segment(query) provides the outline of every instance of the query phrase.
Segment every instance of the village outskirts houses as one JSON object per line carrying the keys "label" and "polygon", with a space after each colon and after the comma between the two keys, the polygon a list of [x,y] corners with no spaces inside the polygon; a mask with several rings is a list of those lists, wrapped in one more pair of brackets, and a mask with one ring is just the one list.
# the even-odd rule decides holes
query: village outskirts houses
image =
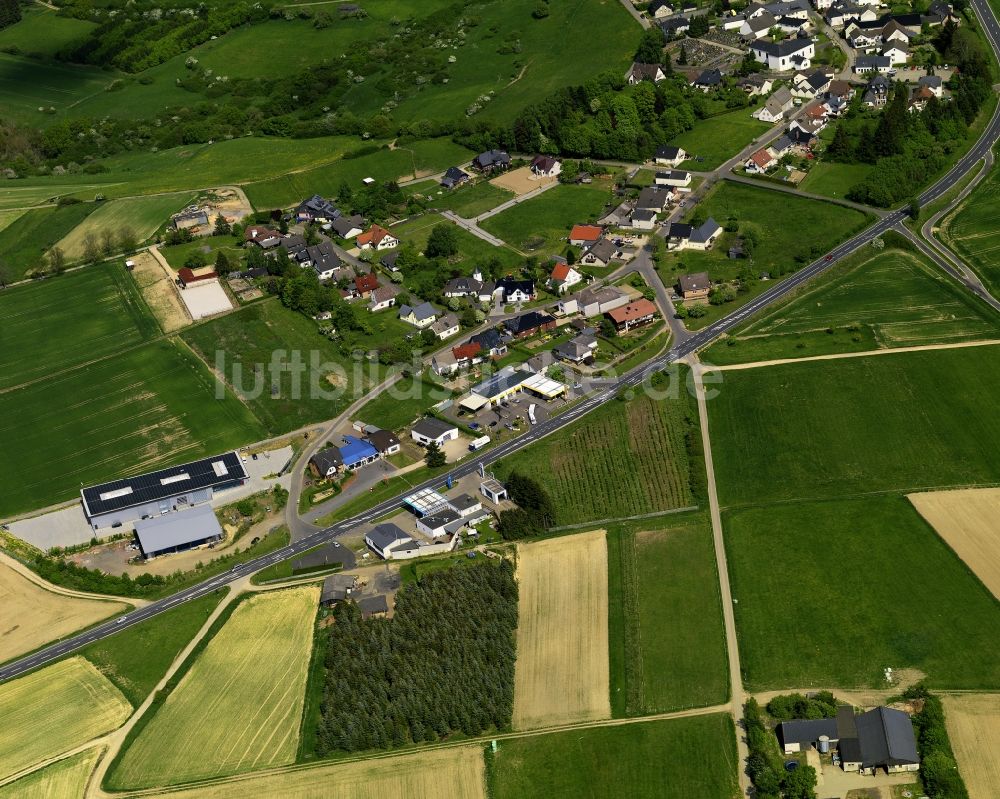
{"label": "village outskirts houses", "polygon": [[750,116],[763,122],[774,123],[783,119],[794,104],[794,99],[789,88],[785,86],[781,86],[766,100],[765,104],[753,112]]}
{"label": "village outskirts houses", "polygon": [[530,165],[530,170],[535,176],[546,178],[553,178],[558,176],[561,171],[561,162],[557,159],[551,156],[545,155],[536,155]]}
{"label": "village outskirts houses", "polygon": [[380,251],[397,247],[400,241],[387,230],[374,223],[368,230],[357,237],[357,245],[362,251],[369,250],[373,250]]}
{"label": "village outskirts houses", "polygon": [[753,153],[744,164],[746,172],[750,174],[764,174],[777,165],[778,160],[768,148],[761,148]]}
{"label": "village outskirts houses", "polygon": [[[580,263],[584,265],[605,267],[610,266],[614,261],[623,259],[623,251],[609,239],[603,238],[590,246],[583,254],[580,259]],[[633,213],[642,213],[640,210]]]}
{"label": "village outskirts houses", "polygon": [[573,226],[569,235],[569,244],[573,246],[585,247],[596,243],[603,236],[603,228],[596,225],[586,225],[578,224]]}
{"label": "village outskirts houses", "polygon": [[711,249],[716,239],[722,232],[722,227],[710,216],[705,222],[696,227],[689,224],[677,223],[671,223],[667,231],[666,237],[668,249],[675,250],[693,249],[702,251]]}
{"label": "village outskirts houses", "polygon": [[654,155],[654,161],[657,166],[668,166],[674,168],[687,159],[688,155],[684,149],[679,147],[668,145],[664,145],[657,148]]}
{"label": "village outskirts houses", "polygon": [[400,306],[399,315],[400,320],[420,329],[428,327],[436,321],[438,316],[438,311],[430,302],[423,302],[414,307],[407,304]]}
{"label": "village outskirts houses", "polygon": [[372,312],[378,312],[389,308],[395,305],[398,294],[398,290],[392,285],[388,284],[379,286],[370,293],[368,309]]}
{"label": "village outskirts houses", "polygon": [[558,294],[562,294],[583,281],[583,275],[568,264],[564,263],[556,263],[552,269],[549,280],[549,285],[552,290]]}
{"label": "village outskirts houses", "polygon": [[678,281],[678,293],[680,297],[686,301],[699,300],[707,300],[711,289],[711,282],[707,272],[701,272],[681,275]]}
{"label": "village outskirts houses", "polygon": [[614,286],[587,287],[576,294],[562,298],[557,302],[556,311],[561,317],[579,313],[583,318],[592,318],[603,314],[610,310],[626,305],[630,299],[628,294]]}

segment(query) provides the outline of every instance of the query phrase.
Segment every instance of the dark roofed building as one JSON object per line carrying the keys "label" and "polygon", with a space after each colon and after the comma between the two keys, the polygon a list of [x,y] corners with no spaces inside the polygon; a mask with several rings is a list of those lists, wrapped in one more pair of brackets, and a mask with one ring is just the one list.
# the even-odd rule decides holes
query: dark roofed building
{"label": "dark roofed building", "polygon": [[699,273],[687,274],[680,276],[678,283],[679,293],[684,299],[701,298],[707,297],[711,288],[711,282],[707,272],[701,272]]}
{"label": "dark roofed building", "polygon": [[908,715],[901,711],[886,707],[879,707],[855,717],[858,747],[856,756],[852,745],[847,753],[858,759],[850,759],[842,753],[843,766],[846,771],[853,771],[856,763],[858,772],[871,773],[878,769],[884,769],[889,772],[904,771],[916,771],[919,767],[919,759],[912,723]]}
{"label": "dark roofed building", "polygon": [[397,436],[391,431],[379,429],[368,433],[366,437],[369,443],[383,456],[394,454],[399,451],[401,444]]}
{"label": "dark roofed building", "polygon": [[461,169],[453,166],[448,169],[441,181],[440,185],[446,188],[451,189],[469,180],[470,176]]}
{"label": "dark roofed building", "polygon": [[721,72],[717,69],[707,69],[700,73],[693,83],[693,85],[705,91],[720,87],[722,85],[723,77]]}
{"label": "dark roofed building", "polygon": [[234,451],[181,465],[85,488],[81,492],[83,507],[86,516],[95,529],[164,513],[210,500],[215,491],[243,484],[249,477],[238,454]]}
{"label": "dark roofed building", "polygon": [[341,213],[332,202],[317,194],[300,203],[296,210],[296,217],[298,221],[308,221],[319,220],[332,221],[341,215]]}
{"label": "dark roofed building", "polygon": [[474,168],[486,173],[501,170],[509,168],[511,161],[511,157],[506,151],[498,150],[491,150],[480,154],[473,160],[472,164]]}
{"label": "dark roofed building", "polygon": [[530,311],[522,315],[508,320],[504,324],[507,331],[516,338],[526,337],[542,330],[549,330],[555,327],[556,323],[555,318],[545,313],[537,311]]}
{"label": "dark roofed building", "polygon": [[339,449],[333,445],[320,450],[311,457],[309,463],[311,470],[319,477],[327,477],[331,476],[341,469],[344,464]]}
{"label": "dark roofed building", "polygon": [[331,574],[324,581],[320,600],[320,604],[327,606],[346,599],[353,594],[357,587],[357,575]]}
{"label": "dark roofed building", "polygon": [[375,617],[383,617],[387,615],[389,610],[387,600],[385,595],[378,595],[369,597],[363,597],[356,601],[363,619]]}

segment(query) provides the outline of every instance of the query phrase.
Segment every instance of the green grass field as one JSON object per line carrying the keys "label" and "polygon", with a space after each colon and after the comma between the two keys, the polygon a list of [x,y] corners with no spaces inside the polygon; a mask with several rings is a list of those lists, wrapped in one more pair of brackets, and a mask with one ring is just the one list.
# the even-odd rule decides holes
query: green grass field
{"label": "green grass field", "polygon": [[385,429],[399,430],[419,417],[433,405],[452,396],[451,392],[425,377],[417,380],[411,377],[402,377],[388,390],[384,391],[364,405],[358,412],[358,417]]}
{"label": "green grass field", "polygon": [[305,686],[313,638],[313,625],[319,594],[318,586],[256,594],[242,602],[195,660],[187,672],[117,762],[108,777],[109,787],[151,787],[284,765],[295,761]]}
{"label": "green grass field", "polygon": [[849,164],[821,161],[813,164],[806,178],[799,186],[800,190],[823,195],[832,198],[844,199],[851,188],[866,179],[873,169],[872,165],[863,163],[855,164]]}
{"label": "green grass field", "polygon": [[487,755],[489,795],[495,799],[529,799],[533,797],[592,797],[627,796],[636,799],[732,799],[738,792],[735,730],[729,715],[718,714],[701,717],[630,724],[625,726],[586,729],[501,741],[497,755]]}
{"label": "green grass field", "polygon": [[995,389],[992,378],[1000,369],[1000,346],[987,346],[941,351],[930,351],[801,363],[726,373],[717,398],[708,402],[721,504],[730,506],[802,499],[840,498],[879,492],[983,485],[1000,483],[1000,420],[993,412]]}
{"label": "green grass field", "polygon": [[7,50],[17,49],[23,54],[52,56],[68,44],[82,39],[95,27],[94,23],[69,17],[63,17],[39,5],[33,5],[22,8],[22,20],[16,24],[0,31],[0,49]]}
{"label": "green grass field", "polygon": [[996,338],[1000,333],[1000,317],[917,253],[894,249],[879,253],[867,248],[822,281],[795,293],[791,300],[773,307],[705,352],[706,363],[725,364],[929,344]]}
{"label": "green grass field", "polygon": [[757,137],[769,130],[771,125],[758,121],[751,116],[751,109],[745,108],[697,121],[694,128],[674,138],[671,143],[684,149],[691,157],[683,166],[690,169],[701,171],[714,169],[735,155]]}
{"label": "green grass field", "polygon": [[[612,707],[616,716],[660,713],[688,707],[707,706],[723,702],[728,694],[728,671],[721,604],[711,529],[705,514],[686,514],[675,517],[661,517],[614,527],[608,532],[610,597],[620,597],[620,602],[611,602],[609,636],[612,647],[619,646],[619,657],[612,656]],[[621,675],[615,674],[614,664],[621,663]]]}
{"label": "green grass field", "polygon": [[169,221],[170,216],[188,204],[192,198],[190,192],[113,200],[100,204],[95,211],[58,242],[68,258],[81,258],[84,253],[84,239],[89,232],[99,238],[104,230],[110,230],[116,234],[124,228],[131,228],[138,243],[144,242]]}
{"label": "green grass field", "polygon": [[4,684],[0,688],[0,715],[5,721],[0,727],[0,780],[28,767],[80,745],[121,725],[129,716],[131,708],[123,695],[89,663],[81,657],[73,657]]}
{"label": "green grass field", "polygon": [[950,244],[979,275],[988,289],[993,293],[1000,288],[1000,230],[995,222],[1000,211],[1000,171],[995,165],[991,171],[960,206],[958,210],[946,216],[941,225],[941,234],[946,243]]}
{"label": "green grass field", "polygon": [[39,270],[45,266],[44,255],[48,250],[87,218],[98,206],[91,203],[80,203],[60,207],[38,208],[27,210],[15,221],[0,231],[0,279],[9,282],[22,279],[30,270]]}
{"label": "green grass field", "polygon": [[115,355],[79,369],[55,373],[43,380],[0,395],[0,436],[7,452],[18,454],[0,459],[0,515],[29,510],[72,499],[82,485],[149,470],[223,451],[264,437],[264,429],[245,406],[229,393],[216,400],[216,384],[207,368],[181,344],[171,340],[162,340]]}
{"label": "green grass field", "polygon": [[748,509],[726,514],[724,523],[734,599],[744,678],[749,689],[855,686],[884,684],[883,668],[916,668],[926,673],[932,686],[995,690],[1000,684],[1000,664],[994,656],[996,642],[1000,636],[1000,605],[903,497],[896,495],[853,500],[801,503]]}
{"label": "green grass field", "polygon": [[166,673],[171,663],[204,624],[227,592],[222,590],[182,604],[149,620],[91,644],[80,650],[79,654],[88,660],[121,691],[134,707],[138,708]]}
{"label": "green grass field", "polygon": [[232,235],[216,236],[202,236],[185,243],[170,246],[160,245],[158,249],[172,268],[179,269],[184,266],[186,261],[193,253],[200,252],[204,255],[209,264],[214,264],[218,251],[224,250],[231,263],[238,263],[245,253],[236,243],[236,239]]}
{"label": "green grass field", "polygon": [[100,749],[95,747],[56,762],[44,768],[29,774],[14,782],[0,787],[0,799],[50,799],[54,797],[84,797],[87,783],[100,755]]}
{"label": "green grass field", "polygon": [[[523,258],[512,249],[505,247],[497,247],[457,226],[453,225],[457,238],[459,253],[455,266],[466,274],[471,275],[476,264],[481,265],[493,257],[498,257],[505,267],[510,268],[523,264]],[[392,226],[391,230],[403,243],[412,244],[421,252],[424,248],[434,226],[441,223],[452,224],[438,213],[426,213],[400,224]]]}
{"label": "green grass field", "polygon": [[686,417],[691,411],[687,394],[682,385],[679,398],[653,400],[643,394],[629,402],[611,402],[597,408],[583,419],[502,460],[496,467],[498,475],[505,476],[515,470],[527,475],[546,475],[545,485],[555,503],[558,525],[574,524],[684,507],[692,504],[688,475],[688,461],[685,445]]}
{"label": "green grass field", "polygon": [[4,345],[0,350],[0,390],[8,389],[61,372],[67,369],[140,343],[158,333],[158,327],[130,276],[117,264],[101,264],[38,283],[18,286],[0,293],[0,325]]}
{"label": "green grass field", "polygon": [[393,150],[384,149],[354,158],[328,159],[325,165],[283,174],[277,177],[246,183],[245,190],[252,204],[259,209],[287,207],[315,193],[335,197],[345,182],[353,188],[360,189],[362,178],[371,177],[378,181],[405,180],[445,170],[450,166],[468,161],[475,154],[448,139],[430,139],[401,144]]}
{"label": "green grass field", "polygon": [[439,210],[450,210],[465,218],[472,218],[502,204],[515,196],[513,192],[482,180],[470,186],[464,186],[453,190],[443,189],[435,181],[420,190],[422,194],[432,196],[427,203],[429,207]]}
{"label": "green grass field", "polygon": [[[41,61],[18,55],[0,53],[0,105],[4,110],[5,115],[25,124],[43,127],[89,97],[104,92],[116,77],[114,72],[109,73],[95,67],[68,64],[52,61]],[[37,48],[50,49],[45,36],[39,35]],[[47,27],[47,18],[34,26]],[[38,109],[55,109],[55,113],[44,113]],[[8,39],[16,33],[13,28]]]}
{"label": "green grass field", "polygon": [[607,181],[595,180],[594,184],[584,185],[561,184],[547,190],[540,195],[517,205],[483,221],[480,226],[517,249],[529,254],[559,254],[568,246],[566,240],[573,225],[594,221],[601,216],[605,205],[611,200],[610,185]]}
{"label": "green grass field", "polygon": [[[218,352],[224,360],[226,378],[230,383],[254,396],[248,397],[247,404],[271,436],[293,430],[313,422],[334,417],[353,400],[353,390],[368,387],[377,376],[377,366],[364,361],[357,363],[342,355],[338,346],[319,334],[313,321],[274,302],[256,304],[186,331],[182,337],[209,365],[216,365]],[[301,376],[300,389],[296,390],[291,369],[283,369],[275,386],[279,392],[273,396],[270,366],[273,356],[290,365],[297,356],[307,368]],[[260,365],[260,392],[254,392],[256,366]],[[234,365],[241,369],[240,381],[235,380]],[[317,358],[317,369],[312,368],[312,357]]]}

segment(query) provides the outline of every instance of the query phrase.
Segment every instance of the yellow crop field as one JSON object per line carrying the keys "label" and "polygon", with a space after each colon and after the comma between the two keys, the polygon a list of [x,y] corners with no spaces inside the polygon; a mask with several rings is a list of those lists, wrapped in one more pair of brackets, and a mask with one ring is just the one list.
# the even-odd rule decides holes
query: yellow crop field
{"label": "yellow crop field", "polygon": [[80,629],[96,623],[114,614],[129,609],[127,604],[79,598],[54,593],[34,583],[0,558],[0,608],[4,609],[0,623],[0,663],[10,660]]}
{"label": "yellow crop field", "polygon": [[948,734],[959,768],[967,787],[970,799],[995,799],[1000,781],[1000,695],[980,695],[942,696]]}
{"label": "yellow crop field", "polygon": [[121,725],[133,711],[125,697],[90,663],[81,657],[74,657],[0,686],[0,780],[33,765],[80,745]]}
{"label": "yellow crop field", "polygon": [[908,497],[916,509],[996,597],[1000,599],[1000,489],[996,488],[928,492],[912,494]]}
{"label": "yellow crop field", "polygon": [[439,799],[444,796],[459,799],[486,799],[483,751],[481,746],[471,745],[362,761],[315,767],[259,777],[246,777],[164,794],[172,799],[232,799],[236,797],[280,797],[284,799]]}
{"label": "yellow crop field", "polygon": [[99,749],[95,747],[64,759],[29,774],[14,782],[0,787],[0,799],[75,799],[84,795],[87,782],[97,762],[100,753]]}
{"label": "yellow crop field", "polygon": [[515,729],[535,728],[610,717],[608,634],[608,591],[607,544],[605,531],[592,532],[518,545],[519,617],[513,722]]}
{"label": "yellow crop field", "polygon": [[152,787],[290,764],[296,757],[315,617],[320,590],[317,586],[256,594],[241,603],[203,651],[125,753],[109,778],[114,788]]}

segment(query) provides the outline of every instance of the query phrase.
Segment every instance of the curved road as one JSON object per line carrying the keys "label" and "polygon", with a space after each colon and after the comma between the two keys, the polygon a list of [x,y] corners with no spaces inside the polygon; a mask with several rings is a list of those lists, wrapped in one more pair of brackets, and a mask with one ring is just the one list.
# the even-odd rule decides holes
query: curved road
{"label": "curved road", "polygon": [[[635,389],[667,366],[696,351],[828,269],[839,260],[867,244],[901,222],[907,216],[901,209],[888,214],[860,233],[837,246],[822,258],[810,264],[756,297],[733,313],[677,343],[665,354],[629,372],[598,393],[560,415],[537,425],[524,435],[495,448],[478,459],[457,466],[451,474],[456,478],[475,473],[481,464],[488,465],[573,422],[598,406],[613,399],[619,391]],[[400,496],[381,503],[355,517],[314,533],[269,554],[235,567],[230,571],[45,648],[0,668],[0,681],[11,679],[58,659],[83,647],[227,585],[247,575],[342,535],[359,525],[381,517],[401,507],[402,500]],[[921,205],[927,205],[949,190],[989,152],[1000,136],[1000,110],[1000,105],[979,140],[947,173],[918,198]],[[1000,58],[1000,25],[985,0],[971,0],[994,52]],[[440,476],[410,490],[441,485]]]}

